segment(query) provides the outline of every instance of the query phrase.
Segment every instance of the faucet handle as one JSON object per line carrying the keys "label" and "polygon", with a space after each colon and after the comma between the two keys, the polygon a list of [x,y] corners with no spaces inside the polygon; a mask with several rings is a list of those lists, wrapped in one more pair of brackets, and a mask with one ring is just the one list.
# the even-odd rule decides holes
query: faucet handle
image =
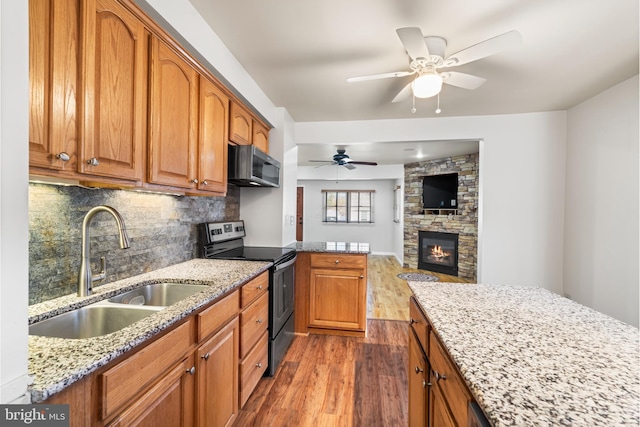
{"label": "faucet handle", "polygon": [[95,282],[104,280],[106,277],[106,260],[104,256],[103,255],[100,259],[101,265],[101,270],[99,273],[92,275],[91,282],[93,283]]}

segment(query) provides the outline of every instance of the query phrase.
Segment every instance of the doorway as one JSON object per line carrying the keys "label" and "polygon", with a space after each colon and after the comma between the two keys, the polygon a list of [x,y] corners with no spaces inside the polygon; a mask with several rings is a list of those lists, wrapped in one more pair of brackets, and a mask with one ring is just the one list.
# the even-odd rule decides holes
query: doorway
{"label": "doorway", "polygon": [[296,197],[296,241],[302,242],[303,238],[303,219],[304,197],[304,187],[297,187]]}

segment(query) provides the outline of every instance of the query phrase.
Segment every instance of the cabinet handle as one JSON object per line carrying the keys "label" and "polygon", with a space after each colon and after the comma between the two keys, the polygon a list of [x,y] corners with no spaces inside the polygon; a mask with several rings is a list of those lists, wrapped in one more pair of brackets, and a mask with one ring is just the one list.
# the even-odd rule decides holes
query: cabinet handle
{"label": "cabinet handle", "polygon": [[99,164],[99,162],[97,158],[93,157],[91,159],[87,160],[87,164],[91,165],[92,166],[98,166]]}
{"label": "cabinet handle", "polygon": [[260,324],[260,322],[261,324],[263,320],[262,319],[262,318],[260,318],[256,320],[256,323]]}
{"label": "cabinet handle", "polygon": [[55,156],[56,158],[65,162],[70,160],[70,158],[69,154],[65,152],[61,152]]}
{"label": "cabinet handle", "polygon": [[256,366],[256,368],[261,368],[262,367],[262,363],[258,363],[254,366]]}
{"label": "cabinet handle", "polygon": [[185,371],[191,375],[194,375],[195,373],[195,366],[194,366],[189,369]]}
{"label": "cabinet handle", "polygon": [[415,369],[415,373],[418,374],[424,372],[424,370],[418,366],[416,366]]}
{"label": "cabinet handle", "polygon": [[199,183],[198,179],[193,179],[189,181],[194,184],[198,184]]}
{"label": "cabinet handle", "polygon": [[201,356],[201,358],[205,360],[205,361],[209,359],[210,355],[211,354],[207,353]]}
{"label": "cabinet handle", "polygon": [[435,376],[436,382],[437,382],[441,380],[445,380],[447,379],[445,374],[441,374],[434,370],[435,371],[432,371],[434,378]]}

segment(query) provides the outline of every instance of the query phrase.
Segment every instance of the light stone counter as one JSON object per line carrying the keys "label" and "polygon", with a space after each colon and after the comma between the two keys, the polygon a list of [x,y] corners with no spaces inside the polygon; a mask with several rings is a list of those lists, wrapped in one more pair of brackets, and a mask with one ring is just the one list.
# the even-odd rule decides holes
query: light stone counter
{"label": "light stone counter", "polygon": [[349,242],[310,242],[300,241],[289,246],[295,248],[297,252],[307,252],[330,253],[361,254],[370,254],[370,247],[369,243]]}
{"label": "light stone counter", "polygon": [[210,285],[210,289],[205,290],[153,314],[119,331],[103,336],[85,339],[68,339],[34,336],[29,336],[29,360],[28,371],[33,380],[29,390],[34,404],[44,400],[160,332],[196,310],[246,282],[269,268],[273,264],[266,262],[196,259],[94,288],[93,296],[81,298],[74,294],[37,304],[29,307],[29,324],[108,298],[122,292],[151,283],[168,282]]}
{"label": "light stone counter", "polygon": [[409,282],[410,287],[461,372],[478,403],[493,426],[615,426],[640,424],[640,335],[638,329],[541,288],[471,284]]}

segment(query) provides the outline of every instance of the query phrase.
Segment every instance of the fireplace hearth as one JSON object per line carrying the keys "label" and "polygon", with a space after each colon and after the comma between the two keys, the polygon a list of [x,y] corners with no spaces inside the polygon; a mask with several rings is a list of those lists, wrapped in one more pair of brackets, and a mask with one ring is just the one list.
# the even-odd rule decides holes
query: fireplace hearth
{"label": "fireplace hearth", "polygon": [[455,276],[458,276],[458,234],[452,233],[425,231],[419,231],[418,254],[418,269],[432,271]]}

